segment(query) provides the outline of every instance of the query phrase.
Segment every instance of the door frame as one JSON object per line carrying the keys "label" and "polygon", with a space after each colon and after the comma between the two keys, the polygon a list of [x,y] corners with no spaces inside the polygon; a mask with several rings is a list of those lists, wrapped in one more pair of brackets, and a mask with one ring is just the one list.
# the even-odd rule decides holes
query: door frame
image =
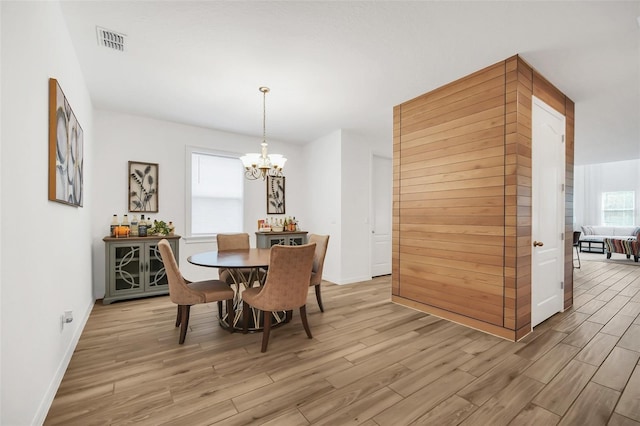
{"label": "door frame", "polygon": [[[390,225],[389,236],[390,248],[392,243],[393,227],[392,229],[393,219],[393,159],[379,153],[372,151],[370,155],[369,192],[369,216],[368,220],[369,228],[369,276],[373,277],[373,268],[374,254],[373,256],[374,244],[375,212],[374,203],[374,193],[375,189],[373,184],[375,169],[374,165],[375,157],[376,157],[390,161],[390,188],[389,199],[391,200],[391,204],[388,209],[389,213],[389,221]],[[381,274],[384,275],[391,274],[392,268],[392,252],[390,249],[389,256],[389,270],[388,274]]]}
{"label": "door frame", "polygon": [[[532,207],[531,211],[532,217],[531,227],[532,247],[537,224],[535,218],[537,214],[535,201],[533,197],[534,192],[533,188],[537,183],[534,179],[535,175],[534,166],[535,168],[533,151],[535,144],[533,136],[534,126],[533,115],[536,107],[542,108],[549,113],[561,119],[563,124],[562,140],[560,145],[558,163],[561,172],[559,179],[562,189],[557,192],[559,211],[556,218],[557,222],[557,226],[561,231],[561,236],[558,253],[556,258],[557,264],[556,276],[559,280],[560,284],[558,288],[558,301],[559,305],[556,313],[564,312],[564,270],[565,256],[564,249],[566,238],[565,222],[566,208],[565,202],[566,186],[566,116],[549,105],[541,99],[532,95],[532,112],[531,119],[532,143],[531,147],[532,151]],[[531,254],[531,329],[535,328],[533,321],[535,305],[535,301],[533,295],[536,262],[534,262],[535,250],[532,248]],[[537,325],[545,321],[549,317],[539,322]]]}

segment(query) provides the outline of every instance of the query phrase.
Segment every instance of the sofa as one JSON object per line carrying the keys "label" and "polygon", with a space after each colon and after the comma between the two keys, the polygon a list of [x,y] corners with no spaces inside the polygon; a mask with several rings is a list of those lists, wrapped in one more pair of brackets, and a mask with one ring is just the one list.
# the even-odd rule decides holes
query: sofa
{"label": "sofa", "polygon": [[[585,252],[605,253],[605,239],[612,240],[628,240],[637,241],[640,231],[640,227],[634,226],[586,226],[582,226],[582,235],[580,236],[579,243],[580,251]],[[608,257],[610,257],[611,250],[610,252]]]}

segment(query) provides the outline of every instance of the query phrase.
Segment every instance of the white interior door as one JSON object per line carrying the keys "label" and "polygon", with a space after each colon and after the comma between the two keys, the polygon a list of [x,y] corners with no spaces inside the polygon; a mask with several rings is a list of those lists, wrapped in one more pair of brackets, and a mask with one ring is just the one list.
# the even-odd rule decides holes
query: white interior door
{"label": "white interior door", "polygon": [[532,273],[532,327],[540,323],[563,309],[564,292],[563,288],[564,272],[564,218],[565,214],[564,199],[565,153],[565,117],[536,97],[533,97],[532,126]]}
{"label": "white interior door", "polygon": [[386,275],[391,273],[391,261],[392,253],[391,249],[392,223],[392,163],[391,159],[386,158],[374,155],[372,159],[372,178],[371,189],[372,193],[371,200],[372,205],[371,210],[371,275],[374,276]]}

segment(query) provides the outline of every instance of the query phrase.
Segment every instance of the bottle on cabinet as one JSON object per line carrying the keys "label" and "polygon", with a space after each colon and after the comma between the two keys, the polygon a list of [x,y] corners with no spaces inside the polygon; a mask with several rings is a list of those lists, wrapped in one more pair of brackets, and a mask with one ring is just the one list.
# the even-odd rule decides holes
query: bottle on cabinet
{"label": "bottle on cabinet", "polygon": [[139,223],[138,220],[137,215],[134,215],[131,221],[130,231],[130,235],[133,237],[137,237],[139,235],[139,231],[138,227]]}
{"label": "bottle on cabinet", "polygon": [[114,214],[110,225],[110,235],[113,237],[117,236],[116,235],[116,229],[119,225],[118,215]]}
{"label": "bottle on cabinet", "polygon": [[121,226],[128,228],[130,228],[130,224],[128,219],[128,215],[126,214],[124,214],[123,219]]}
{"label": "bottle on cabinet", "polygon": [[148,228],[146,220],[144,215],[141,215],[141,218],[138,224],[138,235],[141,237],[146,237],[147,235],[147,228]]}

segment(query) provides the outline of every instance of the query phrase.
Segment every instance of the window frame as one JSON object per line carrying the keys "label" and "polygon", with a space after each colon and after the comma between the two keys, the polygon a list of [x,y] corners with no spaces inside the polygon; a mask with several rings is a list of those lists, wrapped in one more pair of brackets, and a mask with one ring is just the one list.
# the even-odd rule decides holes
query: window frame
{"label": "window frame", "polygon": [[[603,191],[601,195],[601,207],[600,211],[601,217],[601,221],[604,226],[635,226],[636,202],[636,192],[633,190],[622,190],[618,191]],[[629,193],[632,195],[631,200],[632,204],[630,209],[606,209],[605,201],[607,197],[605,196],[608,194],[616,194],[618,193]],[[631,211],[632,224],[608,224],[605,220],[605,212],[623,212],[626,211]]]}
{"label": "window frame", "polygon": [[[186,184],[185,199],[185,234],[183,237],[186,243],[195,243],[216,242],[216,238],[217,234],[193,235],[191,232],[192,226],[192,154],[199,154],[231,158],[236,159],[240,162],[240,158],[243,154],[200,147],[192,146],[187,146],[185,156],[185,180]],[[244,224],[244,210],[242,213],[243,217],[242,220]],[[244,191],[243,189],[243,206],[244,204]]]}

